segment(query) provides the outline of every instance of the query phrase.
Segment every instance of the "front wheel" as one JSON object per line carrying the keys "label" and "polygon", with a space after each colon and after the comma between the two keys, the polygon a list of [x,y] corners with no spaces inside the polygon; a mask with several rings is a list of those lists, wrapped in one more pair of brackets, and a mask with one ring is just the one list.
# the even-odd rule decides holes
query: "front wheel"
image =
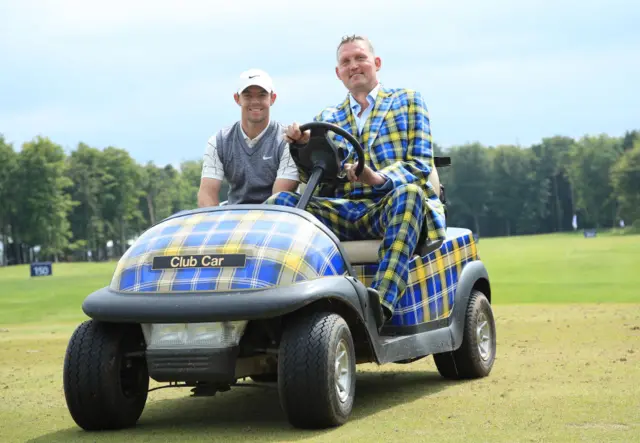
{"label": "front wheel", "polygon": [[473,290],[471,294],[466,312],[462,344],[456,351],[437,354],[434,354],[434,361],[439,372],[443,377],[451,379],[463,379],[484,377],[489,374],[494,364],[496,352],[496,327],[491,305],[485,295],[481,291]]}
{"label": "front wheel", "polygon": [[63,381],[65,397],[70,414],[77,425],[85,430],[109,430],[126,428],[135,425],[141,414],[147,400],[149,381],[146,362],[143,356],[130,357],[125,354],[144,349],[144,338],[139,325],[111,324],[88,320],[80,325],[74,332],[70,339],[64,361]]}
{"label": "front wheel", "polygon": [[335,313],[320,312],[310,314],[292,321],[284,330],[279,348],[278,369],[278,386],[281,405],[291,424],[299,428],[325,428],[338,426],[344,424],[350,416],[354,401],[356,378],[356,365],[354,344],[350,330],[345,320]]}

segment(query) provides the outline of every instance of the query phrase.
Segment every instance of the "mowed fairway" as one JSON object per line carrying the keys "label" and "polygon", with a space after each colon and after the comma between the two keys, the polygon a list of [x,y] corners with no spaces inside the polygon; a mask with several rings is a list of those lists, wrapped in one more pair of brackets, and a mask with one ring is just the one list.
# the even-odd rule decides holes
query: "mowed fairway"
{"label": "mowed fairway", "polygon": [[170,389],[151,392],[138,426],[131,430],[89,434],[79,429],[68,415],[62,388],[62,367],[67,340],[77,324],[86,318],[80,309],[83,298],[91,291],[107,284],[116,264],[54,264],[54,277],[30,279],[27,267],[0,268],[0,442],[42,442],[235,441],[392,442],[403,441],[466,442],[640,442],[640,236],[602,236],[585,240],[580,233],[480,240],[479,251],[490,273],[498,332],[497,361],[489,378],[453,384],[440,378],[430,357],[409,365],[360,365],[353,418],[343,427],[326,431],[300,431],[291,428],[282,414],[275,388],[240,388],[208,398],[190,398],[188,389]]}

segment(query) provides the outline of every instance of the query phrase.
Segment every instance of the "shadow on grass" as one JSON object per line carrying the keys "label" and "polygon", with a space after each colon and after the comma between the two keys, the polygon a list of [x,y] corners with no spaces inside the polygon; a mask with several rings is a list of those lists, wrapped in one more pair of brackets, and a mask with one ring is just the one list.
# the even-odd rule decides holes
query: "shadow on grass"
{"label": "shadow on grass", "polygon": [[[88,433],[75,426],[30,440],[30,442],[109,441],[148,441],[159,438],[163,441],[275,441],[303,439],[332,432],[332,429],[306,431],[293,428],[288,422],[280,406],[276,384],[266,384],[259,387],[235,387],[230,391],[211,397],[192,398],[188,389],[184,389],[185,397],[149,402],[135,428],[118,431]],[[356,399],[352,415],[347,425],[382,411],[438,392],[455,383],[444,379],[435,371],[394,371],[393,365],[387,365],[388,372],[359,372],[357,376]]]}

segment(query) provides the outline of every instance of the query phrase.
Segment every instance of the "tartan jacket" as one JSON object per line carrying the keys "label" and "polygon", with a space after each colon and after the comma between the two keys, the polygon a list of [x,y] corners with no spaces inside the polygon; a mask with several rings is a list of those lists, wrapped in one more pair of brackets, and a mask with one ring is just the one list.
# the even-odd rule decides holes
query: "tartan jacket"
{"label": "tartan jacket", "polygon": [[[392,189],[402,184],[416,183],[426,192],[428,206],[436,213],[431,213],[432,219],[443,218],[443,207],[434,187],[427,179],[434,165],[429,118],[426,106],[419,92],[402,88],[388,89],[381,85],[372,110],[363,128],[362,135],[358,135],[358,131],[350,105],[349,96],[338,106],[326,107],[313,120],[331,123],[341,127],[353,135],[362,145],[367,166],[389,178],[391,184],[379,189],[357,182],[353,183],[339,184],[332,195],[337,198],[379,200]],[[355,150],[342,136],[329,132],[328,134],[339,148],[346,150],[349,154],[341,163],[357,161]]]}

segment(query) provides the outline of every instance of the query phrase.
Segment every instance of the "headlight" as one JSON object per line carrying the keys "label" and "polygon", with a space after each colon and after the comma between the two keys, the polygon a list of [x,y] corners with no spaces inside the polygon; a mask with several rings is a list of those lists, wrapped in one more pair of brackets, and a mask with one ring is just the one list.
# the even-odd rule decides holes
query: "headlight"
{"label": "headlight", "polygon": [[235,346],[239,343],[248,321],[236,321],[232,322],[163,324],[148,324],[142,325],[147,344],[149,349],[164,348],[225,348]]}

